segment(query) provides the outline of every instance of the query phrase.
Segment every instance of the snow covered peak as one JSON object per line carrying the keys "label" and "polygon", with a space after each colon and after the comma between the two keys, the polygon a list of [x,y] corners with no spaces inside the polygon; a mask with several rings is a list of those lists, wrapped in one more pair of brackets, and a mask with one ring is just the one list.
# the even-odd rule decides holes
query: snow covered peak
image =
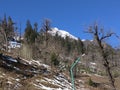
{"label": "snow covered peak", "polygon": [[78,38],[72,35],[68,32],[64,30],[59,30],[59,29],[55,27],[56,28],[52,28],[51,31],[49,31],[47,32],[54,36],[56,35],[56,33],[60,36],[64,38],[66,38],[66,36],[67,36],[72,39],[78,40]]}
{"label": "snow covered peak", "polygon": [[80,40],[83,42],[84,42],[87,40],[85,39]]}
{"label": "snow covered peak", "polygon": [[84,39],[80,40],[83,42],[88,41],[93,42],[93,40],[89,40]]}

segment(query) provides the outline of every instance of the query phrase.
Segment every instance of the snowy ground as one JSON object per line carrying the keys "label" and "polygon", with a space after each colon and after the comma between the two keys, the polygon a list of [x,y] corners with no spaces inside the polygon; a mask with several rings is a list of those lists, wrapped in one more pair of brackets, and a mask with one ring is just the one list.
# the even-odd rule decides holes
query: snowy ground
{"label": "snowy ground", "polygon": [[[1,85],[0,87],[3,87],[2,89],[0,88],[0,90],[19,90],[23,89],[28,90],[72,90],[72,88],[71,81],[67,79],[69,78],[64,75],[66,74],[61,73],[55,74],[51,69],[51,67],[45,64],[43,64],[39,61],[33,60],[29,61],[24,59],[23,60],[22,62],[27,65],[29,62],[29,66],[30,65],[38,67],[42,67],[41,66],[48,69],[47,70],[49,73],[46,74],[46,73],[39,74],[39,73],[30,78],[17,73],[13,71],[10,72],[10,71],[6,73],[7,70],[5,69],[2,70],[0,67],[0,84]],[[74,82],[77,84],[76,89],[77,90],[90,90],[84,87],[84,82],[81,80],[76,81],[78,82]],[[10,58],[9,60],[14,62],[18,62],[16,61],[14,61],[16,60]],[[28,88],[29,87],[31,88]]]}

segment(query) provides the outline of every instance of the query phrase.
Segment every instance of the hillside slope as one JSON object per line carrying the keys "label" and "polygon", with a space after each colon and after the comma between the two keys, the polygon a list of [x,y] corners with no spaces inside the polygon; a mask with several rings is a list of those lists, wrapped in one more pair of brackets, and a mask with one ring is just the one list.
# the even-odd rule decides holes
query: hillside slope
{"label": "hillside slope", "polygon": [[[33,60],[29,61],[24,59],[19,60],[21,62],[18,62],[18,60],[13,58],[9,56],[9,60],[7,60],[6,65],[5,63],[3,68],[3,62],[0,62],[0,89],[3,90],[29,90],[27,89],[32,90],[70,90],[72,89],[70,80],[69,75],[65,74],[66,73],[61,73],[56,69],[53,67],[52,69],[50,66],[40,63],[40,61],[37,61]],[[81,90],[81,88],[84,88],[84,90],[90,90],[86,88],[85,88],[83,83],[79,84],[78,82],[76,88],[78,89],[76,90]],[[30,71],[31,67],[31,66],[36,68],[38,70],[34,70],[30,73],[27,72]],[[18,66],[21,66],[21,64],[26,65],[26,67],[22,68]],[[6,61],[4,60],[3,59],[3,55],[0,60],[1,61]],[[14,61],[16,61],[16,63],[19,65],[16,65]],[[19,73],[21,72],[26,72],[24,73]],[[18,70],[20,71],[18,74]],[[8,59],[7,57],[6,60],[7,59]],[[16,69],[17,67],[17,71]],[[80,87],[81,86],[83,87]]]}

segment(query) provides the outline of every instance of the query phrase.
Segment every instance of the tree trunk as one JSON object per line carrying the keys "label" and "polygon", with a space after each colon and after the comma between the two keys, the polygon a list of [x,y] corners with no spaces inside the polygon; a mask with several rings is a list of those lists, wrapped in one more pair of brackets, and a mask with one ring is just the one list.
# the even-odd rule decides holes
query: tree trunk
{"label": "tree trunk", "polygon": [[98,34],[96,33],[97,34],[93,34],[95,35],[95,39],[96,39],[98,44],[100,48],[100,52],[103,58],[103,64],[105,68],[108,75],[108,77],[112,87],[112,90],[116,90],[114,82],[115,82],[114,77],[112,75],[109,64],[108,60],[103,47],[100,39],[99,38]]}

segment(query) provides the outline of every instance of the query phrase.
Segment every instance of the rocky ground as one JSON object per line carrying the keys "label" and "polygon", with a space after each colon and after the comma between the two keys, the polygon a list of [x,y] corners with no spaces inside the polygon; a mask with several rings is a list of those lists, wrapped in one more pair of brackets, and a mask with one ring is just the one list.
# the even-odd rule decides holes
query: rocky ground
{"label": "rocky ground", "polygon": [[[0,90],[72,90],[71,80],[70,79],[69,73],[63,72],[59,72],[56,68],[52,67],[51,69],[51,67],[40,62],[40,60],[30,60],[30,61],[23,59],[17,58],[13,58],[9,56],[4,55],[0,55]],[[75,84],[76,90],[111,90],[107,88],[109,88],[109,85],[103,83],[108,82],[105,77],[100,76],[96,75],[86,74],[82,74],[75,79]],[[93,81],[96,82],[98,86],[96,87],[89,86],[88,83],[89,78],[92,78]],[[117,88],[119,88],[119,85],[120,79],[116,79],[117,81],[116,86],[117,84]]]}

